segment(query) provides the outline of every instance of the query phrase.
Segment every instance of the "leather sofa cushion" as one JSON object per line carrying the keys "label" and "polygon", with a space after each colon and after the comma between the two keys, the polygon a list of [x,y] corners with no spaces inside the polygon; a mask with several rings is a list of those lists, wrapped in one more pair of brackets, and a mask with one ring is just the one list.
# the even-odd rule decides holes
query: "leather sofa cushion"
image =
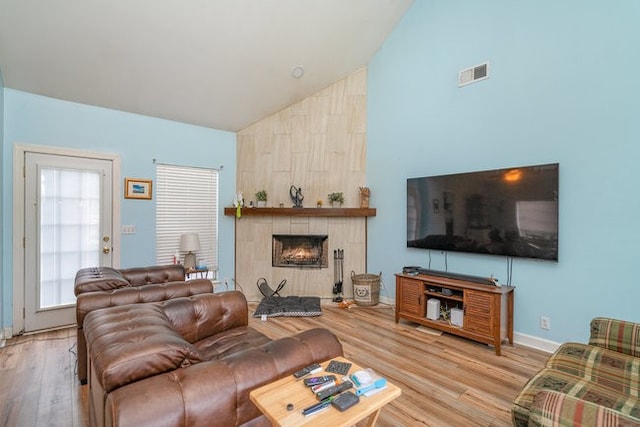
{"label": "leather sofa cushion", "polygon": [[271,341],[268,337],[254,329],[245,326],[233,328],[206,338],[193,344],[199,351],[203,358],[210,360],[218,359],[234,353],[253,348],[267,343]]}
{"label": "leather sofa cushion", "polygon": [[183,297],[188,297],[194,295],[213,292],[213,283],[208,279],[195,279],[184,282],[173,282],[161,284],[151,284],[143,286],[127,287],[103,291],[90,292],[79,295],[77,299],[76,310],[76,316],[79,327],[83,326],[84,318],[90,312],[102,308],[132,304],[158,302]]}
{"label": "leather sofa cushion", "polygon": [[179,264],[169,265],[142,267],[123,269],[119,270],[126,280],[133,286],[147,285],[153,283],[165,283],[179,281],[185,281],[185,271],[183,266]]}
{"label": "leather sofa cushion", "polygon": [[156,426],[263,426],[270,425],[248,396],[251,390],[286,376],[314,362],[321,362],[343,355],[343,349],[336,336],[326,329],[311,329],[294,336],[276,340],[260,346],[231,354],[220,359],[202,362],[183,369],[175,370],[124,386],[108,394],[105,404],[106,425]]}
{"label": "leather sofa cushion", "polygon": [[246,299],[242,292],[228,291],[204,296],[196,296],[188,298],[167,299],[159,304],[174,327],[188,342],[193,343],[228,330],[248,326],[248,309]]}
{"label": "leather sofa cushion", "polygon": [[108,392],[126,384],[180,367],[185,367],[204,360],[198,350],[178,333],[160,307],[153,304],[136,304],[93,311],[85,317],[84,329],[92,359],[93,369],[104,390]]}

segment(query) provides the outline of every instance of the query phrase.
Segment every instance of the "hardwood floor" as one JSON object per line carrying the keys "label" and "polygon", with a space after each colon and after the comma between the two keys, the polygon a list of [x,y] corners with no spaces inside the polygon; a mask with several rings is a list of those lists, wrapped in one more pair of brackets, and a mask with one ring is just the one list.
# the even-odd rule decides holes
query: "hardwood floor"
{"label": "hardwood floor", "polygon": [[76,374],[76,327],[15,337],[6,342],[4,347],[0,348],[0,426],[18,426],[22,427],[37,426],[64,426],[75,427],[88,425],[86,386],[80,386]]}
{"label": "hardwood floor", "polygon": [[[511,426],[510,403],[529,377],[541,368],[548,357],[544,352],[521,347],[503,346],[501,357],[496,356],[491,347],[446,334],[438,336],[416,329],[417,325],[403,321],[395,325],[393,307],[380,304],[374,307],[354,307],[347,309],[323,306],[323,316],[310,318],[271,318],[264,322],[250,317],[250,325],[274,339],[316,327],[325,327],[333,331],[343,343],[345,356],[360,365],[372,368],[403,389],[403,395],[382,410],[377,426]],[[87,403],[86,386],[80,386],[76,379],[75,328],[13,338],[0,349],[0,426],[87,426]],[[250,313],[254,312],[255,304],[251,304]]]}
{"label": "hardwood floor", "polygon": [[323,307],[323,316],[311,318],[271,318],[264,322],[251,318],[250,325],[272,338],[278,338],[314,327],[325,327],[333,331],[343,344],[345,356],[362,367],[371,367],[389,380],[402,388],[403,395],[382,410],[377,426],[414,426],[418,425],[439,426],[511,426],[510,406],[512,401],[527,380],[542,367],[549,355],[540,351],[506,345],[502,347],[502,356],[498,358],[491,347],[447,334],[439,336],[418,330],[416,324],[403,321],[395,325],[393,307],[380,304],[374,307],[353,307],[349,309]]}

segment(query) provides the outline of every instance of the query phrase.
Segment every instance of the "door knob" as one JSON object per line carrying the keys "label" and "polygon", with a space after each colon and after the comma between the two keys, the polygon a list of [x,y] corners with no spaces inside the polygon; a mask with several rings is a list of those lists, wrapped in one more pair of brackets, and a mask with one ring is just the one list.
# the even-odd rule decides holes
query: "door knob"
{"label": "door knob", "polygon": [[106,246],[104,246],[103,249],[103,253],[108,254],[110,251],[110,247]]}

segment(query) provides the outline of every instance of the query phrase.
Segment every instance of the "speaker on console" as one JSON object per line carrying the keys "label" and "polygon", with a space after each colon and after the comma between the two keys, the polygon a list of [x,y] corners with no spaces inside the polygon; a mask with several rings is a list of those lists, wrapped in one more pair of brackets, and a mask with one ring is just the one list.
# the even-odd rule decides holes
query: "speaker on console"
{"label": "speaker on console", "polygon": [[427,313],[426,317],[431,320],[438,320],[440,316],[440,300],[434,298],[430,298],[427,302]]}
{"label": "speaker on console", "polygon": [[452,308],[450,311],[450,318],[452,325],[460,327],[464,326],[463,325],[463,310],[458,308]]}

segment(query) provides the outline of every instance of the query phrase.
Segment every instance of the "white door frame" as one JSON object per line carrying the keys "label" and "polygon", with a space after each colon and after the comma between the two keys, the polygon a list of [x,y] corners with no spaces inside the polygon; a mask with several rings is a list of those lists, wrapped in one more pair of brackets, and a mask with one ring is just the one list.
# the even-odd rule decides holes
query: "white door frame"
{"label": "white door frame", "polygon": [[120,155],[109,153],[96,152],[56,147],[23,144],[15,143],[13,151],[13,268],[13,319],[12,336],[21,333],[25,327],[24,315],[25,299],[24,275],[25,262],[24,233],[25,223],[24,200],[25,182],[24,159],[27,152],[55,155],[81,157],[105,160],[110,160],[113,165],[112,185],[113,191],[112,226],[112,265],[117,269],[120,265],[121,243],[121,191],[120,178],[121,174]]}

